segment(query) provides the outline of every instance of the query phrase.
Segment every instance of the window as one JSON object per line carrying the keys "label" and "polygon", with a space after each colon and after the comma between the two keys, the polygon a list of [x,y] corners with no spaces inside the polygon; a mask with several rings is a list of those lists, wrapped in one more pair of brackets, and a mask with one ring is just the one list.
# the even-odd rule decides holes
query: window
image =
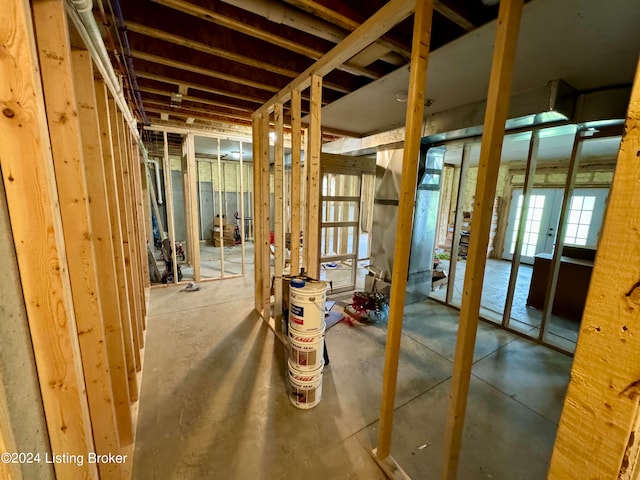
{"label": "window", "polygon": [[584,246],[587,245],[588,236],[593,214],[596,196],[573,196],[571,202],[564,243]]}

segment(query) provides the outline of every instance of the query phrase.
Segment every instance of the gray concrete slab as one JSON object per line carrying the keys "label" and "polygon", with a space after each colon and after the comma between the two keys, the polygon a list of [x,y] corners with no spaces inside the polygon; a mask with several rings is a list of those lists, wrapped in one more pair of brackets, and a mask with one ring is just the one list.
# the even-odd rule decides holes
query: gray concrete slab
{"label": "gray concrete slab", "polygon": [[[323,372],[322,401],[312,410],[297,409],[288,400],[286,349],[253,311],[253,288],[251,280],[241,278],[205,283],[199,292],[182,292],[180,286],[152,290],[134,462],[134,479],[281,479],[293,477],[309,479],[385,479],[369,452],[376,446],[387,324],[359,325],[338,324],[327,331],[326,340],[331,362]],[[555,353],[491,326],[481,324],[471,391],[460,477],[468,480],[479,478],[544,478],[555,435],[561,378],[567,381],[570,362],[555,359]],[[432,301],[407,306],[398,373],[393,456],[415,479],[437,478],[449,392],[458,313]],[[517,381],[517,369],[533,372],[523,376],[524,385]]]}

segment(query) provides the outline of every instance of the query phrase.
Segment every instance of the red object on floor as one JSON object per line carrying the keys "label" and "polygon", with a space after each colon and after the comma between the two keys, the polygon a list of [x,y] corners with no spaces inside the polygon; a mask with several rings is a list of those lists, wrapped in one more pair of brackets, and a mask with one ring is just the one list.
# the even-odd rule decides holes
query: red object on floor
{"label": "red object on floor", "polygon": [[273,231],[271,231],[270,234],[270,244],[274,244],[274,238],[275,236]]}

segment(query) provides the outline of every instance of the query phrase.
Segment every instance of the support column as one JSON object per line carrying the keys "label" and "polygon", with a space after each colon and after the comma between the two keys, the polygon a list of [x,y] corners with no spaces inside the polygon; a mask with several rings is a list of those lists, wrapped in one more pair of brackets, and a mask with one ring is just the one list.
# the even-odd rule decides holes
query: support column
{"label": "support column", "polygon": [[284,154],[283,103],[276,103],[274,113],[275,128],[274,163],[274,245],[275,249],[274,262],[274,317],[277,318],[282,314],[282,300],[283,293],[282,278],[285,262],[284,250],[285,244],[284,213]]}
{"label": "support column", "polygon": [[291,161],[291,196],[290,200],[291,210],[291,232],[290,236],[291,258],[291,275],[298,275],[300,272],[300,243],[301,221],[301,137],[301,94],[299,90],[293,90],[291,100],[291,132],[292,138]]}
{"label": "support column", "polygon": [[413,207],[415,199],[425,91],[433,8],[433,0],[417,1],[414,22],[408,100],[406,119],[406,130],[400,190],[390,298],[390,308],[386,345],[378,445],[374,452],[377,461],[386,472],[398,467],[392,459],[386,459],[390,456],[392,428],[403,315],[409,263],[409,251],[407,247],[411,241],[413,218]]}
{"label": "support column", "polygon": [[489,237],[505,124],[507,118],[511,87],[512,73],[520,21],[524,0],[501,0],[500,6],[488,93],[479,164],[470,240],[463,291],[452,382],[451,399],[448,412],[443,459],[442,479],[454,480],[456,476],[462,437],[476,336]]}
{"label": "support column", "polygon": [[311,88],[309,138],[308,142],[309,148],[306,158],[307,162],[307,202],[305,235],[307,238],[305,242],[307,262],[307,272],[310,277],[319,279],[320,223],[320,189],[321,175],[320,166],[321,144],[321,115],[322,93],[322,77],[314,74],[311,78]]}

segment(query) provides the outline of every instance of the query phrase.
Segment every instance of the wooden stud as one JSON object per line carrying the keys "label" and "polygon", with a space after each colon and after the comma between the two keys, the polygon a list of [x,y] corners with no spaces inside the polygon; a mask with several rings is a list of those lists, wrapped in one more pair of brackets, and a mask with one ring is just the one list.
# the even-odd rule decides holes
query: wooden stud
{"label": "wooden stud", "polygon": [[275,105],[274,116],[275,129],[274,160],[274,244],[275,249],[274,262],[274,292],[275,296],[274,311],[274,317],[279,317],[282,313],[282,297],[283,293],[282,278],[285,263],[284,252],[285,242],[284,219],[284,153],[283,104],[280,103]]}
{"label": "wooden stud", "polygon": [[425,90],[433,9],[433,0],[417,1],[414,22],[406,125],[401,182],[399,196],[399,203],[390,297],[390,307],[385,359],[378,444],[375,457],[379,464],[390,455],[392,427],[402,325],[409,261],[409,250],[406,246],[411,244],[413,217],[413,208],[415,199]]}
{"label": "wooden stud", "polygon": [[[144,347],[143,323],[145,302],[141,269],[142,258],[140,249],[138,205],[135,183],[135,169],[133,165],[131,150],[131,138],[128,126],[120,110],[118,113],[122,128],[123,138],[123,156],[122,160],[124,163],[123,169],[126,185],[127,198],[129,202],[131,223],[130,226],[131,231],[130,244],[132,259],[131,266],[134,284],[134,293],[136,297],[137,310],[135,327],[137,328],[138,346],[140,350]],[[137,368],[139,372],[141,369],[141,361]],[[144,258],[146,262],[146,251]]]}
{"label": "wooden stud", "polygon": [[[141,279],[140,290],[142,313],[141,318],[142,322],[141,325],[143,333],[146,328],[146,318],[148,313],[146,292],[149,285],[149,268],[147,260],[147,253],[145,227],[145,210],[142,196],[143,188],[141,167],[147,170],[146,162],[142,158],[136,139],[129,130],[130,148],[132,159],[132,169],[134,186],[133,191],[135,195],[137,219],[137,235],[139,259],[139,275]],[[142,334],[141,339],[141,347],[144,347],[144,337]],[[158,222],[162,227],[162,221],[158,217]]]}
{"label": "wooden stud", "polygon": [[255,286],[254,295],[255,309],[261,316],[265,316],[262,311],[263,306],[262,296],[264,276],[262,269],[262,251],[261,236],[262,230],[261,179],[261,143],[263,138],[261,130],[262,126],[262,117],[254,117],[252,126],[253,186],[254,193],[253,202],[254,236],[254,280]]}
{"label": "wooden stud", "polygon": [[[73,302],[92,428],[97,454],[120,453],[120,448],[105,336],[95,255],[95,243],[89,208],[89,196],[85,173],[85,160],[83,155],[77,106],[74,90],[71,53],[66,14],[62,0],[35,1],[32,6],[47,115],[60,208]],[[102,479],[121,479],[122,465],[115,463],[101,463],[97,466]]]}
{"label": "wooden stud", "polygon": [[171,246],[172,266],[172,272],[174,280],[174,283],[178,283],[177,262],[175,243],[175,223],[173,197],[172,175],[171,170],[167,131],[163,132],[163,166],[165,186],[165,202],[167,215],[168,231]]}
{"label": "wooden stud", "polygon": [[244,178],[243,143],[240,141],[239,152],[239,165],[240,205],[240,225],[241,247],[242,271],[242,275],[245,275],[245,213],[244,188],[245,182]]}
{"label": "wooden stud", "polygon": [[193,134],[188,134],[186,139],[187,147],[187,174],[188,182],[185,187],[189,190],[189,202],[187,206],[187,214],[190,218],[189,224],[191,229],[192,251],[192,261],[194,281],[200,281],[201,277],[200,270],[200,246],[198,228],[198,214],[196,184],[196,168],[195,153],[194,138]]}
{"label": "wooden stud", "polygon": [[[223,209],[223,189],[225,189],[225,180],[221,165],[221,155],[220,140],[218,137],[217,142],[217,161],[216,159],[217,167],[218,189],[219,223],[219,231],[220,253],[221,275],[224,279],[224,244],[223,235],[224,229],[223,216],[227,209]],[[226,197],[226,190],[225,192],[224,191]]]}
{"label": "wooden stud", "polygon": [[619,150],[615,174],[608,201],[608,206],[583,316],[569,385],[555,443],[548,478],[552,480],[568,478],[605,478],[629,480],[638,478],[640,467],[637,462],[638,444],[638,382],[640,370],[637,360],[640,349],[640,337],[638,333],[640,251],[638,247],[637,232],[640,227],[640,196],[637,189],[639,172],[638,155],[640,148],[640,63],[632,90],[625,131]]}
{"label": "wooden stud", "polygon": [[475,196],[474,210],[464,283],[452,383],[451,400],[448,413],[443,460],[442,478],[452,480],[456,478],[469,387],[480,305],[495,193],[501,155],[501,150],[511,91],[512,73],[520,21],[524,0],[502,0],[500,6],[489,86]]}
{"label": "wooden stud", "polygon": [[125,210],[127,215],[127,225],[129,260],[128,269],[131,287],[129,292],[133,299],[134,310],[132,327],[134,334],[134,343],[137,353],[137,358],[136,371],[141,372],[141,357],[142,341],[141,320],[142,312],[140,292],[141,288],[139,273],[139,260],[137,248],[137,235],[135,213],[134,214],[135,204],[134,195],[132,191],[132,185],[130,159],[127,140],[128,132],[128,127],[121,111],[117,108],[115,116],[117,122],[120,142],[120,161],[124,195]]}
{"label": "wooden stud", "polygon": [[261,296],[262,302],[263,319],[268,321],[271,316],[271,301],[270,286],[271,282],[270,251],[270,156],[269,133],[269,125],[270,119],[268,114],[264,114],[262,118],[261,134],[260,175],[261,185],[260,189],[261,195],[261,224],[262,230],[259,237],[260,238],[263,280]]}
{"label": "wooden stud", "polygon": [[291,275],[298,275],[300,272],[300,245],[301,221],[301,193],[300,189],[301,177],[301,94],[299,90],[293,90],[291,100],[291,125],[292,137],[291,160],[291,195],[290,199],[291,211],[291,231],[290,235],[291,255]]}
{"label": "wooden stud", "polygon": [[92,194],[89,206],[94,234],[97,274],[100,281],[100,303],[104,318],[104,328],[106,340],[113,399],[120,442],[124,446],[133,442],[132,418],[129,403],[129,391],[125,358],[120,306],[116,276],[115,255],[113,247],[111,226],[110,222],[104,220],[110,218],[108,193],[106,184],[100,131],[98,122],[95,90],[92,82],[86,80],[93,77],[93,67],[88,51],[76,50],[71,53],[80,127],[88,191]]}
{"label": "wooden stud", "polygon": [[104,80],[96,80],[94,83],[103,157],[107,195],[109,203],[109,220],[111,228],[116,280],[118,291],[118,300],[120,312],[121,328],[123,339],[129,394],[129,403],[138,398],[138,391],[131,325],[131,311],[129,303],[128,286],[126,276],[125,257],[122,230],[122,222],[119,203],[118,186],[116,175],[113,141],[106,86]]}
{"label": "wooden stud", "polygon": [[305,243],[308,275],[313,278],[319,279],[319,258],[320,238],[319,232],[320,222],[320,186],[321,180],[320,176],[321,134],[321,112],[322,80],[320,76],[314,75],[311,81],[311,92],[309,138],[309,148],[307,155],[306,186],[307,202],[305,235],[309,240]]}
{"label": "wooden stud", "polygon": [[[37,54],[35,50],[31,11],[27,2],[14,0],[4,1],[0,13],[0,43],[3,53],[0,57],[0,102],[2,106],[0,117],[0,164],[20,274],[20,278],[31,335],[50,443],[53,452],[83,455],[94,449],[79,348],[68,274],[63,236],[46,120]],[[97,465],[85,463],[81,468],[72,463],[59,464],[54,465],[58,478],[98,478]]]}
{"label": "wooden stud", "polygon": [[[112,141],[114,155],[115,177],[117,184],[118,205],[121,213],[121,226],[124,260],[124,271],[127,288],[129,311],[130,330],[132,334],[133,356],[135,373],[141,370],[141,362],[139,346],[137,323],[138,308],[136,299],[135,286],[133,278],[131,244],[131,230],[130,207],[123,172],[122,124],[119,120],[117,103],[113,99],[109,99],[110,114],[109,119],[111,123]],[[131,401],[137,400],[137,389],[132,391],[130,382]]]}

